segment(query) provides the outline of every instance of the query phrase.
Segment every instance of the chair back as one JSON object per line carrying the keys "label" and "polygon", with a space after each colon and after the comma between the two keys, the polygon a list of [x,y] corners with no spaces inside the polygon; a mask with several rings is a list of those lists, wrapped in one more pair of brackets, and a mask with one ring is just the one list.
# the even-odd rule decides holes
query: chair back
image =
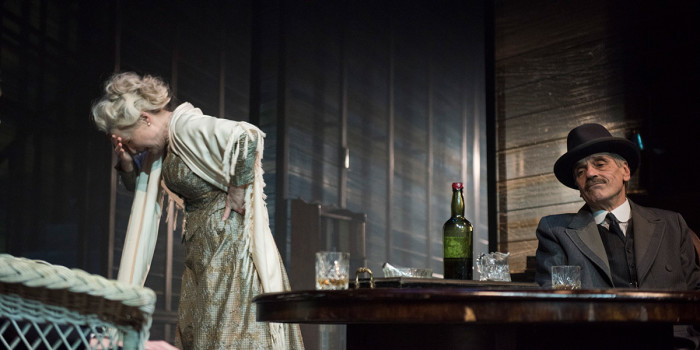
{"label": "chair back", "polygon": [[156,297],[151,289],[128,285],[77,269],[71,269],[43,261],[27,259],[0,253],[0,348],[11,349],[143,349],[148,338]]}

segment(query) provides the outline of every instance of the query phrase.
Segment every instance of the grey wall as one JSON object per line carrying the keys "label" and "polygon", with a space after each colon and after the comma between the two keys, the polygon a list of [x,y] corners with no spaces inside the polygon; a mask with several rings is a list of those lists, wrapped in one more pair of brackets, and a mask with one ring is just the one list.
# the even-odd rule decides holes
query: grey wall
{"label": "grey wall", "polygon": [[[320,6],[299,2],[285,10],[283,36],[285,80],[283,113],[287,124],[288,160],[286,198],[299,198],[367,213],[368,265],[377,272],[384,261],[410,266],[430,266],[439,274],[442,270],[442,223],[450,216],[451,181],[464,181],[466,186],[467,217],[476,225],[478,251],[485,249],[487,234],[485,64],[484,7],[478,2],[448,6],[435,6],[426,2],[409,5],[347,3],[343,6]],[[344,174],[343,147],[348,149],[350,166]]]}
{"label": "grey wall", "polygon": [[[130,70],[157,75],[170,82],[178,102],[189,101],[211,115],[257,123],[267,134],[264,164],[271,221],[283,257],[290,257],[288,199],[300,198],[367,214],[368,264],[377,271],[384,260],[398,265],[429,266],[442,273],[441,225],[448,217],[452,181],[464,181],[468,217],[475,225],[477,254],[488,245],[487,130],[488,31],[489,13],[482,1],[411,2],[191,1],[0,1],[0,88],[0,250],[109,276],[115,276],[132,198],[113,176],[109,142],[89,123],[90,103],[101,95],[101,83],[114,71]],[[183,260],[178,228],[170,233],[163,222],[148,284],[159,294],[152,336],[171,340]],[[346,147],[350,155],[350,168],[342,167]]]}

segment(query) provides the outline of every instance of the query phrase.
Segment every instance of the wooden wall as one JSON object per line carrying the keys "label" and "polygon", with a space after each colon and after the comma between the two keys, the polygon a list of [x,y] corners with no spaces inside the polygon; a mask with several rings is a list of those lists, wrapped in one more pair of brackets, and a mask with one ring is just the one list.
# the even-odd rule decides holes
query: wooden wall
{"label": "wooden wall", "polygon": [[109,19],[109,7],[88,3],[65,4],[47,1],[0,1],[0,251],[32,258],[37,258],[68,266],[79,266],[90,272],[103,273],[106,264],[109,188],[104,179],[109,179],[109,163],[91,163],[110,154],[104,135],[96,133],[88,118],[90,100],[94,98],[101,79],[99,73],[112,70],[110,53],[100,49],[105,43],[96,39],[109,37],[109,21],[96,21],[97,17]]}
{"label": "wooden wall", "polygon": [[[0,251],[85,270],[112,278],[116,275],[133,196],[118,184],[112,170],[110,145],[106,136],[97,131],[90,121],[90,104],[102,94],[102,83],[115,71],[135,71],[159,76],[170,82],[177,100],[191,102],[210,114],[238,120],[249,120],[251,9],[249,2],[237,3],[235,9],[230,2],[162,2],[118,1],[91,2],[75,1],[58,2],[37,0],[33,1],[0,1],[2,92],[0,109]],[[146,285],[156,291],[157,302],[151,334],[154,339],[173,339],[184,256],[180,237],[181,227],[169,233],[164,215],[152,265]]]}
{"label": "wooden wall", "polygon": [[[117,50],[115,54],[115,71],[133,71],[159,76],[170,83],[176,106],[183,102],[189,102],[202,109],[205,114],[235,120],[250,120],[250,110],[251,23],[252,5],[248,2],[233,3],[224,1],[196,4],[192,2],[181,2],[176,4],[155,2],[146,7],[139,1],[118,2],[119,11],[114,13],[116,24],[115,44]],[[183,212],[177,211],[174,231],[168,224],[166,214],[162,216],[156,250],[146,284],[157,293],[157,307],[151,333],[153,339],[173,340],[175,335],[176,312],[180,294],[181,277],[184,269],[184,247],[181,241]],[[115,226],[111,274],[116,277],[131,206],[132,194],[122,186],[116,186]]]}
{"label": "wooden wall", "polygon": [[[367,250],[369,268],[379,272],[384,261],[406,266],[427,266],[442,274],[442,225],[448,217],[452,181],[463,181],[466,187],[467,216],[476,225],[476,252],[485,251],[488,237],[486,177],[485,32],[484,6],[478,2],[431,6],[429,2],[401,3],[348,3],[337,5],[298,2],[284,11],[285,114],[288,134],[288,180],[285,198],[300,198],[367,214]],[[349,152],[349,169],[344,168],[344,149]]]}
{"label": "wooden wall", "polygon": [[[367,246],[369,265],[379,275],[384,260],[399,265],[432,267],[437,274],[442,272],[441,226],[448,216],[452,181],[465,182],[466,216],[475,224],[477,254],[488,246],[487,94],[488,10],[482,1],[410,2],[192,1],[66,1],[60,5],[48,0],[0,1],[0,57],[3,93],[0,103],[0,191],[0,233],[0,250],[115,277],[132,199],[112,173],[110,144],[89,122],[89,106],[102,94],[101,85],[114,71],[132,71],[160,76],[170,83],[178,102],[189,101],[210,115],[256,123],[267,133],[264,164],[271,221],[283,258],[290,259],[288,200],[300,198],[367,214]],[[179,228],[169,231],[163,220],[147,286],[157,291],[158,303],[151,334],[154,339],[172,340],[183,260]],[[349,168],[344,168],[344,152],[349,151]]]}
{"label": "wooden wall", "polygon": [[641,168],[633,178],[630,189],[631,197],[639,203],[682,211],[688,219],[693,219],[697,202],[698,186],[684,184],[676,172],[663,171],[662,164],[673,165],[692,171],[697,170],[697,162],[684,160],[683,152],[700,150],[695,137],[682,137],[697,126],[698,46],[697,26],[690,24],[698,18],[697,2],[681,1],[661,7],[628,1],[553,2],[540,0],[510,1],[495,2],[495,48],[498,186],[498,231],[500,251],[511,251],[511,269],[517,271],[525,270],[526,256],[534,255],[537,246],[535,231],[539,219],[545,215],[576,211],[583,203],[577,192],[560,185],[551,171],[555,160],[566,151],[566,136],[572,128],[586,122],[602,123],[616,136],[637,140],[638,135],[644,142]]}

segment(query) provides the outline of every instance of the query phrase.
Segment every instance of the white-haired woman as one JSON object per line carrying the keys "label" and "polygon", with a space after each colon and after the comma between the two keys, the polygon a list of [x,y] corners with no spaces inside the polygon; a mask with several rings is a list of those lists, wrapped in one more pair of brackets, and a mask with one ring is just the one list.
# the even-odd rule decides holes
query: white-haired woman
{"label": "white-haired woman", "polygon": [[105,95],[93,105],[92,114],[96,127],[110,136],[119,160],[117,167],[125,184],[135,191],[133,204],[119,270],[119,280],[135,284],[144,284],[155,245],[164,186],[172,198],[184,204],[186,219],[183,239],[185,246],[185,270],[183,275],[175,345],[182,349],[301,349],[303,345],[298,326],[258,322],[251,299],[259,293],[289,290],[288,278],[270,231],[268,215],[264,201],[261,163],[264,133],[251,124],[206,116],[186,102],[171,111],[168,106],[172,98],[167,84],[157,77],[126,72],[114,75],[105,83]]}

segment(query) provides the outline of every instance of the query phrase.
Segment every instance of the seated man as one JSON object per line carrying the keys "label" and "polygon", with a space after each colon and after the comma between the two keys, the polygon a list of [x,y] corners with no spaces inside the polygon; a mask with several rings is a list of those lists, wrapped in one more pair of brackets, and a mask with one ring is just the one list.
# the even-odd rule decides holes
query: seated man
{"label": "seated man", "polygon": [[575,128],[569,133],[567,141],[567,152],[558,159],[554,166],[554,172],[558,180],[566,186],[579,191],[586,204],[576,213],[546,216],[541,219],[536,233],[539,243],[536,254],[536,281],[543,287],[551,287],[551,267],[557,265],[577,265],[581,267],[581,286],[585,289],[632,288],[674,290],[700,290],[700,271],[692,238],[693,233],[679,213],[639,206],[626,198],[626,186],[639,163],[639,152],[633,143],[623,138],[612,137],[608,130],[598,124],[585,124]]}

